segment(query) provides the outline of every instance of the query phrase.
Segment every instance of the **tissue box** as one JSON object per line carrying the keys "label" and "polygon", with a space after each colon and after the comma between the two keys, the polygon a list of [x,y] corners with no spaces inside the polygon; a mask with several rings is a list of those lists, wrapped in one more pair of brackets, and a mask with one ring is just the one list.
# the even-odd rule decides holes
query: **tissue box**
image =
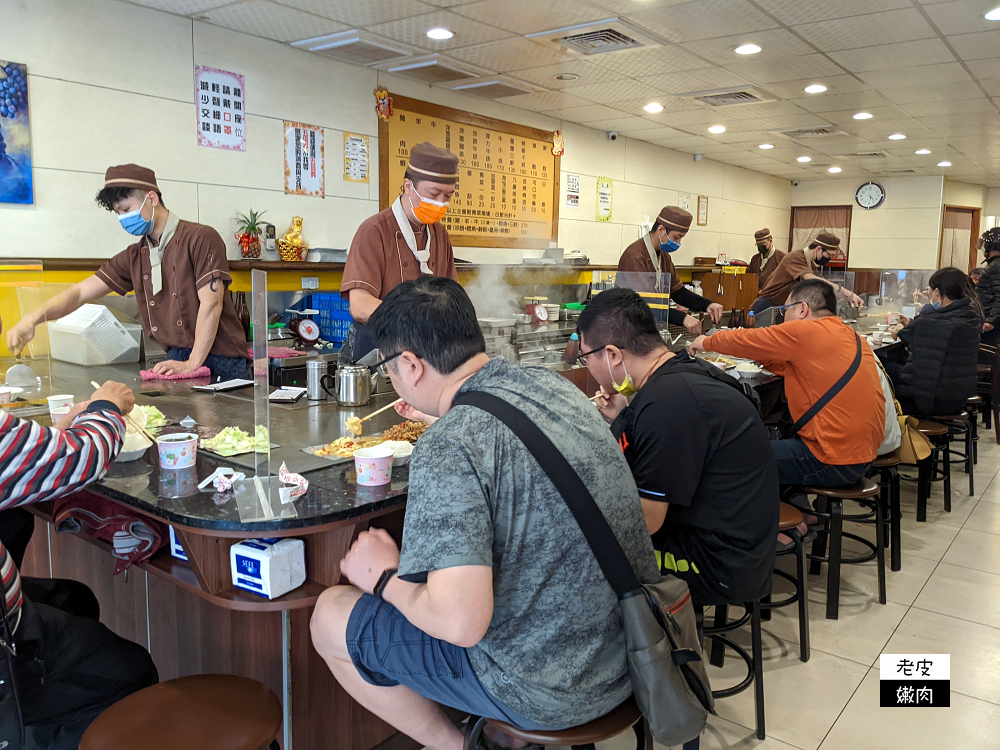
{"label": "tissue box", "polygon": [[169,526],[169,535],[170,551],[172,556],[183,561],[188,561],[187,556],[182,546],[177,538],[176,533],[173,526]]}
{"label": "tissue box", "polygon": [[304,553],[304,542],[300,539],[251,539],[234,544],[230,550],[233,585],[271,599],[278,597],[301,586],[306,580]]}

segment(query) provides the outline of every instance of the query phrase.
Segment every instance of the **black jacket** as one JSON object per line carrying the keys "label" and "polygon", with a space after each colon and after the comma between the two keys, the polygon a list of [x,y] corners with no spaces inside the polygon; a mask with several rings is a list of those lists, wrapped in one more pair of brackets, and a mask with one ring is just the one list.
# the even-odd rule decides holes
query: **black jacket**
{"label": "black jacket", "polygon": [[1000,256],[995,256],[987,262],[985,269],[976,286],[976,292],[983,309],[986,321],[996,325],[1000,320]]}
{"label": "black jacket", "polygon": [[976,393],[977,367],[981,325],[981,320],[968,299],[960,299],[943,308],[927,312],[916,317],[910,325],[899,332],[899,337],[908,347],[908,357],[903,367],[897,391],[898,397],[914,402],[917,416],[956,414],[965,409],[967,399]]}

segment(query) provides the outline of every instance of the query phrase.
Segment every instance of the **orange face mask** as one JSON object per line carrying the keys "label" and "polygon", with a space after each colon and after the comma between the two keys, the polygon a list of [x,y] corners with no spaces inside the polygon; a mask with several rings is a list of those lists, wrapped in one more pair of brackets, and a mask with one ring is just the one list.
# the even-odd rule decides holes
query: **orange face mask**
{"label": "orange face mask", "polygon": [[447,211],[449,203],[430,200],[422,197],[414,188],[413,192],[416,194],[420,202],[414,206],[410,197],[408,199],[415,216],[422,224],[434,224],[441,220],[445,215]]}

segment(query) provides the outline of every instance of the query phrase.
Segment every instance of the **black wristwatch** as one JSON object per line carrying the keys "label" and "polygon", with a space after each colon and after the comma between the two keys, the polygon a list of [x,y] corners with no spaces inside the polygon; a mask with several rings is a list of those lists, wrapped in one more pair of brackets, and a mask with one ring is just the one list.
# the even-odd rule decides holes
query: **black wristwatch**
{"label": "black wristwatch", "polygon": [[374,587],[373,594],[376,598],[381,599],[383,598],[383,593],[388,583],[399,570],[394,568],[389,568],[382,573]]}

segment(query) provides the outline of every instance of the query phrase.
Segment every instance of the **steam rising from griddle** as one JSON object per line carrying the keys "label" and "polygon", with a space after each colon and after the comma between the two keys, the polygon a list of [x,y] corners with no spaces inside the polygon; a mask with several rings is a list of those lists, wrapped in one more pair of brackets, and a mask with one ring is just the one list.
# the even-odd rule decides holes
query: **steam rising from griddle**
{"label": "steam rising from griddle", "polygon": [[506,281],[505,276],[506,266],[489,264],[480,266],[477,274],[472,284],[465,288],[476,310],[477,318],[498,318],[509,317],[513,314],[521,311],[520,297]]}

